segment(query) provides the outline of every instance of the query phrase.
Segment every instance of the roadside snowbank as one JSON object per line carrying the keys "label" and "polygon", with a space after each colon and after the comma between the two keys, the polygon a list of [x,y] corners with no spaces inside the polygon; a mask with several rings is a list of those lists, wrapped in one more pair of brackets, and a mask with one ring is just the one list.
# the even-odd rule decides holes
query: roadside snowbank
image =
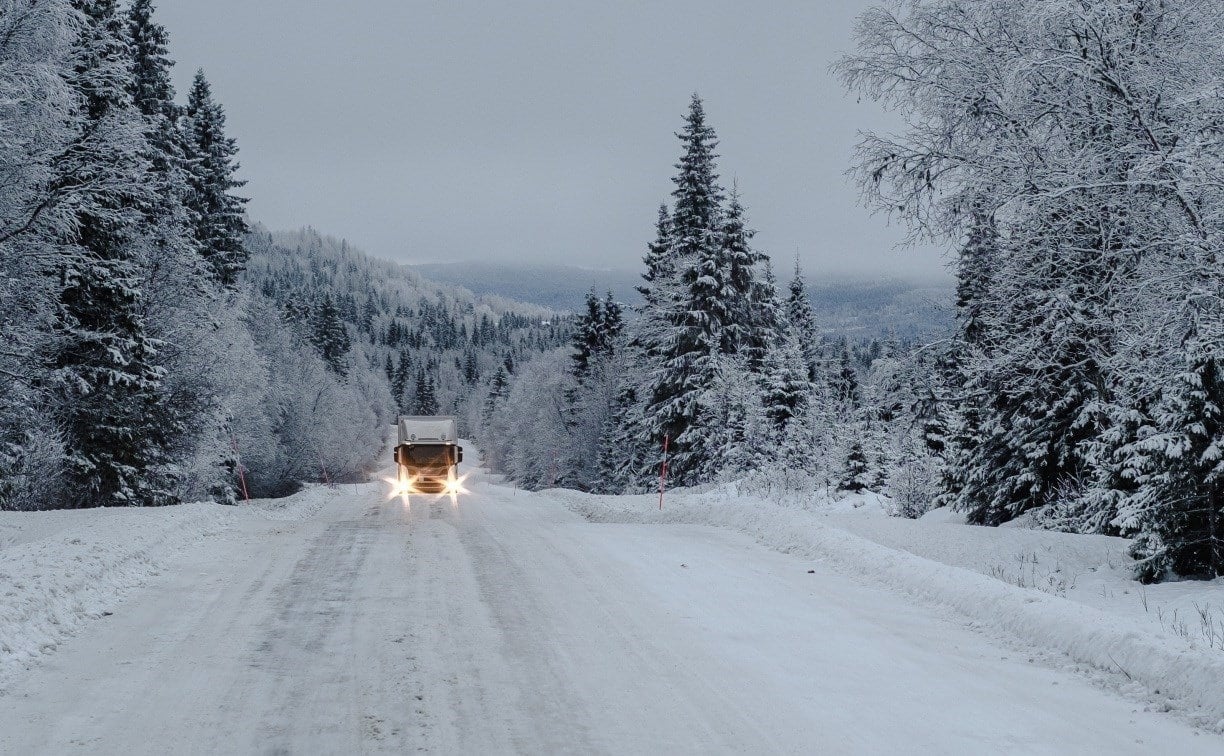
{"label": "roadside snowbank", "polygon": [[176,555],[197,542],[219,535],[243,519],[303,520],[316,514],[333,491],[316,485],[283,500],[254,500],[250,505],[227,507],[205,502],[157,509],[95,509],[26,513],[0,513],[0,682],[54,649],[87,622],[110,615],[126,595],[175,561]]}
{"label": "roadside snowbank", "polygon": [[[1072,661],[1137,685],[1160,708],[1178,709],[1202,725],[1224,732],[1224,654],[1130,617],[1117,615],[1033,588],[1022,587],[964,566],[942,563],[935,554],[946,553],[956,562],[957,544],[972,543],[972,536],[958,538],[952,528],[964,534],[987,530],[949,523],[909,523],[908,527],[948,529],[943,547],[932,548],[928,558],[896,546],[887,546],[830,523],[845,518],[845,509],[826,517],[812,511],[789,508],[723,490],[700,493],[675,492],[669,495],[664,511],[657,510],[657,496],[596,496],[563,489],[547,492],[571,509],[594,521],[633,523],[677,523],[711,525],[737,530],[780,552],[821,561],[852,574],[882,582],[917,599],[950,608],[975,623],[1002,632],[1039,649],[1065,654]],[[1044,535],[1081,538],[1077,536],[992,529],[993,538],[1037,538]],[[867,525],[881,541],[896,527]],[[959,558],[968,562],[981,546],[964,547]]]}

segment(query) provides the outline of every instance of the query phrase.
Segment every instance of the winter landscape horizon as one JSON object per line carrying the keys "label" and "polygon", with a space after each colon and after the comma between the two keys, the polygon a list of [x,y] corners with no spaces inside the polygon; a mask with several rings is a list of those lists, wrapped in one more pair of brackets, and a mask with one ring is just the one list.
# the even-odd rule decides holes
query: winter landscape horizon
{"label": "winter landscape horizon", "polygon": [[1224,19],[1207,0],[839,0],[835,2],[552,4],[135,0],[0,0],[0,753],[455,753],[1224,754]]}

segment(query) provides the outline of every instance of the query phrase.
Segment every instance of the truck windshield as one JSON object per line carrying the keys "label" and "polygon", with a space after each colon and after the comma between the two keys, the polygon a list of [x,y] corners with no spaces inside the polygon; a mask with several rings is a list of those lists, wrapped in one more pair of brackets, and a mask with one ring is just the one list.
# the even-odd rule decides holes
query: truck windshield
{"label": "truck windshield", "polygon": [[449,466],[451,462],[450,446],[441,445],[417,445],[410,447],[407,451],[407,459],[412,464],[422,466]]}

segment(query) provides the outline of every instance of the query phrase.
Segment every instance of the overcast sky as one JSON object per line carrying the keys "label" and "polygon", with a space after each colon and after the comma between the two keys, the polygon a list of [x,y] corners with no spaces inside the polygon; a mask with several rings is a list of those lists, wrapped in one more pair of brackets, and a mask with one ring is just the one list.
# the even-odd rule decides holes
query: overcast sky
{"label": "overcast sky", "polygon": [[868,0],[799,0],[754,4],[708,0],[611,2],[473,2],[398,0],[159,0],[160,19],[169,28],[180,94],[196,68],[203,66],[228,114],[230,134],[238,139],[252,217],[274,228],[313,226],[379,256],[410,262],[492,260],[572,263],[592,267],[637,268],[659,204],[667,197],[679,145],[675,137],[692,91],[699,91],[720,140],[720,169],[725,185],[737,178],[761,247],[787,268],[797,249],[808,272],[932,276],[947,274],[937,250],[899,248],[903,230],[857,206],[857,192],[844,176],[858,130],[889,125],[874,106],[846,95],[828,73],[829,62],[849,47],[852,22]]}

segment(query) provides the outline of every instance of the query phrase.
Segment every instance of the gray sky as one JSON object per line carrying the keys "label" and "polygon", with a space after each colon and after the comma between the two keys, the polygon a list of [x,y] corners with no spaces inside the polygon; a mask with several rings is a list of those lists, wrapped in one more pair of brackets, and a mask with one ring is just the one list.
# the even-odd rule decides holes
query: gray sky
{"label": "gray sky", "polygon": [[315,227],[379,256],[410,262],[480,259],[571,263],[594,267],[638,267],[660,201],[667,197],[679,145],[674,136],[693,90],[700,92],[721,142],[721,172],[726,186],[737,177],[760,246],[786,269],[797,248],[808,272],[945,276],[936,250],[897,248],[903,231],[856,205],[857,192],[843,176],[859,129],[888,125],[876,108],[846,95],[826,71],[830,61],[849,46],[853,19],[868,0],[800,0],[754,4],[708,0],[609,2],[427,2],[416,0],[159,0],[159,18],[169,28],[180,94],[197,67],[205,68],[238,141],[252,217],[274,228]]}

